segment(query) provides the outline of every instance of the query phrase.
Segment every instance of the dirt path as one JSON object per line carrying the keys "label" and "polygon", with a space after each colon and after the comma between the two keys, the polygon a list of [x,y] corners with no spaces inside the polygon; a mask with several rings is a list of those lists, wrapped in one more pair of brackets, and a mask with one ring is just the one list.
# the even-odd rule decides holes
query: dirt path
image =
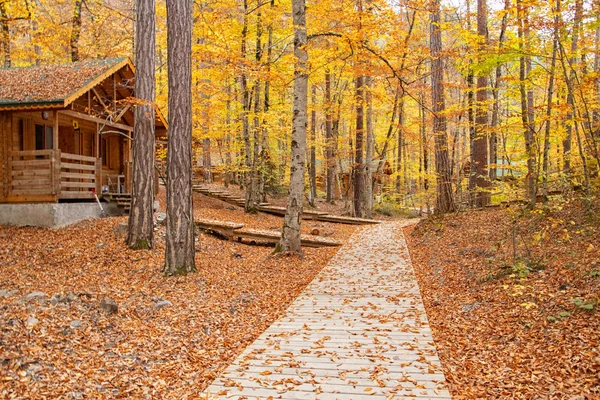
{"label": "dirt path", "polygon": [[354,235],[288,309],[285,315],[269,327],[206,391],[209,398],[312,399],[376,399],[421,398],[450,399],[404,239],[401,229],[404,223],[394,222],[365,228]]}

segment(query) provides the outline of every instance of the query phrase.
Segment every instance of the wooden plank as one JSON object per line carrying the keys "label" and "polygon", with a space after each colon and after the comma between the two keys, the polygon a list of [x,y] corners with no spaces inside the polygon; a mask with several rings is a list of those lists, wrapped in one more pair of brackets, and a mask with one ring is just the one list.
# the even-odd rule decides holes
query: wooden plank
{"label": "wooden plank", "polygon": [[53,202],[57,202],[57,195],[45,193],[41,194],[28,194],[30,193],[25,194],[21,193],[16,194],[11,192],[6,198],[6,203],[34,203]]}
{"label": "wooden plank", "polygon": [[10,166],[14,168],[14,167],[21,168],[34,168],[34,167],[42,169],[42,168],[47,169],[49,169],[51,164],[49,160],[25,160],[21,161],[10,161]]}
{"label": "wooden plank", "polygon": [[17,187],[21,188],[26,187],[32,187],[38,185],[45,185],[51,188],[51,181],[50,177],[46,177],[48,178],[30,179],[32,178],[26,179],[13,179],[11,186],[13,187]]}
{"label": "wooden plank", "polygon": [[10,151],[9,153],[9,157],[12,158],[22,157],[29,156],[49,156],[53,154],[54,150],[28,150],[24,151]]}
{"label": "wooden plank", "polygon": [[72,160],[83,161],[91,163],[95,163],[96,162],[96,158],[91,156],[87,156],[75,154],[66,153],[62,152],[64,153],[61,153],[61,159],[67,159]]}
{"label": "wooden plank", "polygon": [[94,194],[92,192],[86,191],[61,191],[59,195],[59,198],[64,199],[75,199],[82,198],[80,199],[94,198]]}
{"label": "wooden plank", "polygon": [[78,170],[95,171],[96,168],[95,165],[77,164],[73,163],[61,162],[61,169],[71,169]]}
{"label": "wooden plank", "polygon": [[83,120],[97,123],[118,129],[124,130],[128,132],[133,132],[133,127],[119,123],[113,123],[103,119],[91,116],[74,111],[66,110],[61,110],[58,114],[63,114],[74,118],[78,118]]}
{"label": "wooden plank", "polygon": [[96,176],[97,175],[86,173],[80,173],[66,172],[62,172],[61,175],[62,178],[80,179],[87,180],[95,180]]}
{"label": "wooden plank", "polygon": [[95,188],[96,186],[95,182],[79,182],[61,181],[61,188]]}
{"label": "wooden plank", "polygon": [[12,189],[11,192],[12,195],[30,195],[47,194],[51,194],[51,188],[49,187],[47,188],[23,189]]}
{"label": "wooden plank", "polygon": [[18,179],[21,177],[48,176],[49,177],[51,173],[51,169],[38,169],[32,170],[28,169],[25,169],[21,170],[13,170],[11,171],[11,175],[14,179]]}
{"label": "wooden plank", "polygon": [[[278,231],[273,231],[250,229],[244,229],[242,230],[236,230],[233,234],[234,237],[252,239],[266,241],[272,243],[279,243],[282,234]],[[301,245],[307,247],[336,247],[341,245],[340,243],[320,238],[316,238],[305,235],[301,235]]]}

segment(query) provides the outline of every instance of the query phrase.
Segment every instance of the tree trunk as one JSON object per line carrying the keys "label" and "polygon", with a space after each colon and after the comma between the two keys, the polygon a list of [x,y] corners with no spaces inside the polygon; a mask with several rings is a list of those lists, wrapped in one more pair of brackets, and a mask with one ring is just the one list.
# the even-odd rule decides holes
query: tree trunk
{"label": "tree trunk", "polygon": [[547,92],[547,101],[546,118],[543,153],[543,164],[542,185],[543,201],[546,205],[548,198],[548,185],[549,163],[550,136],[551,126],[551,120],[553,104],[554,85],[556,62],[559,40],[559,18],[558,16],[561,11],[561,0],[556,0],[554,21],[553,46],[551,62],[549,73],[549,80]]}
{"label": "tree trunk", "polygon": [[81,16],[82,6],[83,0],[75,0],[73,11],[72,26],[70,41],[71,61],[75,62],[80,60],[79,47],[79,40],[81,32],[82,20]]}
{"label": "tree trunk", "polygon": [[365,189],[365,211],[364,213],[366,218],[372,218],[373,198],[373,173],[372,168],[374,148],[374,131],[373,120],[372,97],[372,77],[366,77],[366,107],[367,105],[366,114],[366,149],[365,182],[366,180]]}
{"label": "tree trunk", "polygon": [[4,2],[0,2],[0,17],[1,39],[1,45],[4,56],[3,57],[3,64],[4,68],[11,68],[11,49],[10,45],[11,40],[10,33],[9,21]]}
{"label": "tree trunk", "polygon": [[226,107],[226,116],[225,123],[226,127],[225,144],[225,164],[224,185],[227,189],[232,180],[232,173],[231,140],[230,128],[231,124],[231,86],[227,83],[226,94],[227,92]]}
{"label": "tree trunk", "polygon": [[[213,183],[212,174],[212,169],[211,146],[211,141],[208,137],[203,139],[202,145],[203,149],[203,179],[205,183]],[[205,132],[208,133],[208,128],[207,126]]]}
{"label": "tree trunk", "polygon": [[333,204],[335,200],[335,172],[334,145],[334,141],[332,121],[333,117],[332,112],[333,105],[331,99],[331,74],[328,69],[325,73],[325,119],[326,155],[326,201]]}
{"label": "tree trunk", "polygon": [[[566,135],[563,144],[563,152],[564,156],[563,171],[569,178],[571,174],[571,149],[573,125],[577,122],[574,121],[574,93],[569,91],[567,98],[568,111],[566,121]],[[575,0],[575,13],[572,32],[571,53],[569,63],[573,66],[577,61],[578,44],[579,38],[579,33],[582,15],[582,0]],[[567,78],[570,82],[571,87],[575,78],[572,70]]]}
{"label": "tree trunk", "polygon": [[288,199],[281,239],[277,251],[302,253],[301,244],[301,220],[303,203],[306,147],[307,110],[308,94],[308,75],[307,66],[308,62],[306,22],[306,15],[305,0],[292,0],[294,35],[294,54],[295,58],[294,83],[294,92],[292,126],[290,185]]}
{"label": "tree trunk", "polygon": [[132,194],[131,208],[129,216],[129,232],[127,240],[128,246],[133,249],[149,249],[154,247],[153,203],[155,189],[154,185],[155,135],[155,112],[154,108],[155,96],[155,0],[138,0],[136,6],[136,65],[135,96],[139,102],[135,108],[134,131],[133,135]]}
{"label": "tree trunk", "polygon": [[[473,150],[471,167],[475,180],[474,206],[479,207],[485,207],[489,202],[490,198],[488,173],[487,168],[488,155],[487,142],[488,115],[487,106],[487,91],[488,79],[484,72],[477,77],[477,103],[475,123],[476,133],[473,142]],[[487,6],[485,0],[477,0],[477,28],[480,39],[480,58],[486,50],[487,44]]]}
{"label": "tree trunk", "polygon": [[365,77],[360,76],[356,78],[356,120],[354,174],[354,194],[353,198],[354,210],[354,215],[359,218],[365,218],[365,172],[364,149],[364,81]]}
{"label": "tree trunk", "polygon": [[[496,179],[497,175],[498,148],[497,131],[499,123],[499,119],[500,103],[499,96],[500,82],[502,74],[502,64],[500,64],[496,67],[494,85],[492,93],[494,98],[490,130],[489,148],[490,154],[489,177],[492,182]],[[508,22],[508,14],[511,4],[510,0],[505,0],[504,13],[501,23],[501,27],[498,42],[498,53],[501,52],[503,45]]]}
{"label": "tree trunk", "polygon": [[309,177],[310,187],[310,203],[312,207],[315,207],[315,203],[317,194],[316,169],[316,101],[316,87],[314,84],[312,87],[312,104],[313,106],[311,112],[311,136],[310,159]]}
{"label": "tree trunk", "polygon": [[164,274],[168,276],[183,275],[195,271],[195,246],[192,193],[192,112],[191,69],[192,15],[192,3],[186,0],[167,0],[167,32],[168,36],[169,134],[167,160],[167,221]]}
{"label": "tree trunk", "polygon": [[442,57],[442,41],[440,23],[440,0],[434,0],[430,21],[430,52],[432,59],[431,65],[432,93],[432,107],[434,115],[433,128],[435,144],[436,184],[437,184],[436,213],[446,213],[454,211],[455,207],[452,190],[452,186],[449,161],[448,156],[448,144],[446,126],[444,89],[443,72],[444,65]]}
{"label": "tree trunk", "polygon": [[529,122],[529,111],[526,84],[526,73],[527,63],[525,53],[525,48],[524,25],[527,19],[525,15],[526,11],[522,4],[522,0],[517,0],[517,8],[519,49],[521,53],[519,60],[519,74],[520,80],[519,87],[520,91],[522,127],[524,135],[527,159],[527,166],[528,172],[526,178],[527,186],[528,208],[534,208],[536,201],[536,171],[535,158],[536,156],[534,138],[534,133]]}

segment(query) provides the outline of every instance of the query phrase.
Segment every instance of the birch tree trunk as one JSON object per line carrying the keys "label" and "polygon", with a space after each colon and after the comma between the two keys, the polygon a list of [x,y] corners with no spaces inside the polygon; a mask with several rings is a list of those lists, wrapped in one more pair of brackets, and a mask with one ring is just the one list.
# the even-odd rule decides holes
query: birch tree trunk
{"label": "birch tree trunk", "polygon": [[70,38],[71,61],[75,62],[80,60],[79,47],[79,40],[81,32],[82,20],[81,16],[82,6],[83,0],[75,0],[74,8],[73,9],[72,26]]}
{"label": "birch tree trunk", "polygon": [[138,0],[136,6],[136,65],[135,96],[139,102],[135,108],[134,131],[133,135],[132,194],[131,208],[129,216],[129,232],[127,240],[128,246],[133,249],[149,249],[154,247],[153,205],[155,188],[154,183],[155,131],[155,112],[154,108],[155,90],[155,0]]}
{"label": "birch tree trunk", "polygon": [[294,35],[294,56],[295,60],[294,81],[294,91],[292,129],[290,177],[290,186],[281,239],[277,251],[302,253],[301,244],[301,220],[303,203],[306,145],[307,112],[308,92],[308,77],[307,66],[308,60],[306,22],[306,13],[305,0],[292,0]]}
{"label": "birch tree trunk", "polygon": [[430,52],[432,59],[431,67],[432,91],[432,107],[434,115],[433,128],[435,143],[435,156],[437,193],[435,213],[447,213],[455,210],[452,188],[450,163],[448,157],[448,144],[446,126],[446,118],[444,114],[445,106],[443,74],[444,63],[441,55],[442,49],[442,41],[440,23],[440,0],[434,0],[433,5],[433,9],[430,18]]}
{"label": "birch tree trunk", "polygon": [[192,2],[185,0],[167,0],[168,70],[169,95],[168,99],[169,113],[169,134],[167,158],[167,222],[165,256],[164,274],[168,276],[181,275],[196,271],[194,258],[195,248],[192,191],[192,111],[191,58],[192,26]]}

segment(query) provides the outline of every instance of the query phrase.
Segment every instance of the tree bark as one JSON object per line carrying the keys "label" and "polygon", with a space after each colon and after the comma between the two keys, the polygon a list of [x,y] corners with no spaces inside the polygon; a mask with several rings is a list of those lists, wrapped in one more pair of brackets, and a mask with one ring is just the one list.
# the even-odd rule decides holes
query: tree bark
{"label": "tree bark", "polygon": [[354,177],[354,194],[353,198],[354,210],[354,215],[359,218],[365,218],[365,171],[364,148],[364,83],[365,77],[360,76],[355,79],[356,93],[356,121],[355,144]]}
{"label": "tree bark", "polygon": [[312,207],[314,208],[317,194],[316,169],[316,102],[316,87],[314,84],[312,87],[312,104],[313,106],[311,112],[311,135],[310,158],[309,178],[310,186],[310,202]]}
{"label": "tree bark", "polygon": [[536,203],[536,156],[534,138],[534,134],[529,120],[530,112],[528,102],[526,84],[526,74],[527,62],[525,52],[525,47],[524,25],[527,19],[525,15],[527,11],[523,6],[522,0],[517,0],[517,13],[519,48],[521,55],[519,59],[519,76],[520,80],[519,87],[520,91],[522,127],[524,135],[527,160],[527,173],[526,177],[528,204],[528,208],[534,208]]}
{"label": "tree bark", "polygon": [[1,38],[1,42],[3,54],[3,64],[4,68],[11,68],[11,39],[10,32],[9,21],[4,2],[0,2],[0,20]]}
{"label": "tree bark", "polygon": [[434,115],[433,128],[435,143],[436,182],[437,190],[435,213],[447,213],[455,210],[452,188],[450,166],[448,155],[448,144],[446,127],[444,85],[443,78],[443,71],[444,65],[441,53],[442,51],[442,40],[440,24],[440,0],[433,0],[433,7],[430,18],[430,54],[432,58],[431,66],[432,92],[432,107]]}
{"label": "tree bark", "polygon": [[308,93],[308,77],[307,66],[308,62],[306,22],[306,13],[305,0],[292,0],[294,35],[294,56],[295,60],[294,77],[294,92],[292,126],[290,185],[287,205],[281,239],[277,250],[287,252],[302,253],[301,244],[301,220],[303,204],[306,146],[307,111]]}
{"label": "tree bark", "polygon": [[365,189],[365,209],[364,213],[366,218],[372,218],[373,198],[373,173],[372,168],[374,148],[374,131],[373,120],[372,97],[372,77],[366,77],[366,121],[366,149],[365,182],[366,180]]}
{"label": "tree bark", "polygon": [[544,204],[546,204],[548,199],[548,185],[549,163],[550,136],[551,126],[551,120],[553,105],[554,84],[556,63],[559,40],[559,19],[558,15],[561,11],[561,0],[556,0],[554,21],[553,44],[551,63],[549,71],[549,80],[547,92],[547,101],[546,118],[543,153],[542,190]]}
{"label": "tree bark", "polygon": [[[573,91],[569,90],[567,97],[568,110],[566,122],[566,135],[563,144],[564,163],[563,164],[563,171],[569,178],[571,175],[571,149],[573,125],[577,122],[574,121],[574,95]],[[577,57],[580,27],[582,16],[582,0],[575,0],[575,11],[572,34],[571,53],[569,63],[572,65],[577,62]],[[570,86],[573,86],[574,76],[573,71],[566,77],[570,82]]]}
{"label": "tree bark", "polygon": [[79,40],[81,32],[82,20],[81,16],[82,6],[83,0],[75,0],[73,11],[72,26],[70,41],[71,61],[76,62],[80,60],[79,47]]}
{"label": "tree bark", "polygon": [[167,0],[168,70],[169,99],[169,134],[167,160],[167,222],[165,256],[164,274],[168,276],[181,275],[196,271],[194,258],[195,248],[192,190],[192,111],[191,58],[192,26],[192,2],[185,0]]}
{"label": "tree bark", "polygon": [[[488,79],[484,72],[477,77],[477,89],[476,93],[477,103],[475,123],[476,131],[473,141],[473,150],[471,167],[475,180],[474,206],[478,207],[485,207],[489,202],[490,198],[488,173],[487,168],[488,155],[487,142],[488,115],[487,108],[487,91]],[[477,27],[480,43],[479,49],[481,58],[486,49],[487,45],[487,6],[485,0],[477,0]]]}
{"label": "tree bark", "polygon": [[335,168],[334,149],[333,120],[332,110],[333,106],[331,96],[331,74],[328,69],[325,73],[325,127],[326,149],[326,201],[333,204],[335,200]]}
{"label": "tree bark", "polygon": [[136,66],[135,95],[139,103],[135,106],[132,174],[132,195],[131,208],[129,216],[129,232],[127,240],[128,246],[133,249],[149,249],[154,247],[153,203],[155,189],[154,185],[155,135],[155,35],[155,0],[138,0],[136,4]]}

